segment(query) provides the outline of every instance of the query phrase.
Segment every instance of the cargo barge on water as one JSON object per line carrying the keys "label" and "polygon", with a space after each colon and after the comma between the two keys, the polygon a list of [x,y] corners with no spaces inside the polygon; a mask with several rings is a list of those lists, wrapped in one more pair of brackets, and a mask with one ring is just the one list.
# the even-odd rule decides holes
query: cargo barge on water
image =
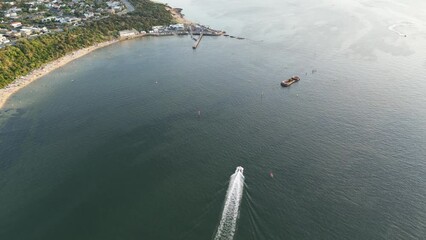
{"label": "cargo barge on water", "polygon": [[292,76],[292,77],[286,80],[284,80],[281,82],[281,86],[284,87],[288,87],[294,83],[300,81],[300,77],[298,76]]}

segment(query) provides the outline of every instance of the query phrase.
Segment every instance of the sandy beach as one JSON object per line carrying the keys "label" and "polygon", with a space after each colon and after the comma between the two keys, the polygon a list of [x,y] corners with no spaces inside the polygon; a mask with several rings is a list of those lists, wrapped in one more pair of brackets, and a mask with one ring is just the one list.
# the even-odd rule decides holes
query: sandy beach
{"label": "sandy beach", "polygon": [[118,38],[117,40],[113,40],[105,42],[100,43],[83,49],[78,50],[68,54],[65,56],[51,62],[31,72],[25,76],[20,77],[10,84],[4,88],[0,90],[0,109],[2,108],[9,97],[18,91],[32,82],[45,75],[56,69],[61,67],[68,63],[89,53],[97,49],[110,45],[119,41]]}
{"label": "sandy beach", "polygon": [[[0,109],[2,108],[11,95],[12,95],[32,82],[56,69],[61,67],[68,63],[89,53],[97,49],[107,46],[125,39],[115,39],[110,41],[104,42],[82,49],[70,53],[65,56],[51,62],[50,62],[39,68],[34,70],[25,76],[20,77],[4,88],[0,90]],[[166,8],[172,15],[175,21],[179,23],[191,24],[192,22],[184,18],[180,12],[178,8],[166,7]],[[141,34],[130,38],[140,37],[145,36]]]}

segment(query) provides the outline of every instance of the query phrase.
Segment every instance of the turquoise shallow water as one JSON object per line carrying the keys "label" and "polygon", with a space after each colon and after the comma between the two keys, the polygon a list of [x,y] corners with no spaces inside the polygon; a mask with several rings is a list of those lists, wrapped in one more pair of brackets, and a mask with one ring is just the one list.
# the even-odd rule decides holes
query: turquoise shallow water
{"label": "turquoise shallow water", "polygon": [[[314,6],[308,1],[300,4],[285,2],[282,6],[294,11],[306,8],[307,13],[291,18],[295,26],[287,22],[278,30],[267,14],[274,2],[261,6],[251,3],[245,8],[238,8],[239,2],[231,3],[221,17],[215,15],[224,5],[204,5],[199,2],[182,2],[186,11],[190,5],[197,21],[219,19],[210,25],[218,25],[229,18],[228,33],[249,37],[243,41],[221,37],[203,39],[199,49],[192,51],[189,37],[147,38],[123,42],[98,50],[51,73],[14,95],[0,113],[0,239],[212,239],[218,226],[229,179],[236,166],[244,165],[245,185],[235,239],[420,239],[426,235],[426,166],[424,158],[426,151],[425,47],[420,14],[414,10],[410,19],[413,24],[403,29],[412,33],[405,39],[387,28],[393,24],[390,18],[361,18],[374,11],[377,16],[387,16],[382,9],[367,1],[362,6],[354,6],[352,0],[339,3],[323,1]],[[246,16],[258,16],[258,26],[266,26],[263,34],[254,34],[245,21]],[[299,74],[303,80],[287,89],[282,89],[278,82],[294,74]],[[327,31],[335,28],[358,30],[341,32],[331,38]],[[353,21],[344,21],[348,9],[356,9]],[[393,15],[400,17],[393,22],[406,20],[403,7]]]}

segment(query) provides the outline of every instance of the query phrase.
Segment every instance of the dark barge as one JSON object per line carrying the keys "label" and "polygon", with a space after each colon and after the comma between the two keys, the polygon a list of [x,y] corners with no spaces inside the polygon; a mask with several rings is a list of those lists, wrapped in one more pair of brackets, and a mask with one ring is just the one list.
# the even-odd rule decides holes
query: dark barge
{"label": "dark barge", "polygon": [[298,76],[292,76],[292,77],[286,80],[284,80],[281,82],[281,86],[284,87],[288,87],[294,83],[300,81],[300,77]]}

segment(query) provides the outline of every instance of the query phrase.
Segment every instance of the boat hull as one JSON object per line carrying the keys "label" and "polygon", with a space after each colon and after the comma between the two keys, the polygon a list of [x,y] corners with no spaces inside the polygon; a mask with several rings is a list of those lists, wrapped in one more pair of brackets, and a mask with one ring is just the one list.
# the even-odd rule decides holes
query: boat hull
{"label": "boat hull", "polygon": [[300,77],[296,76],[294,76],[289,79],[282,81],[281,84],[282,87],[288,87],[296,82],[300,81]]}

